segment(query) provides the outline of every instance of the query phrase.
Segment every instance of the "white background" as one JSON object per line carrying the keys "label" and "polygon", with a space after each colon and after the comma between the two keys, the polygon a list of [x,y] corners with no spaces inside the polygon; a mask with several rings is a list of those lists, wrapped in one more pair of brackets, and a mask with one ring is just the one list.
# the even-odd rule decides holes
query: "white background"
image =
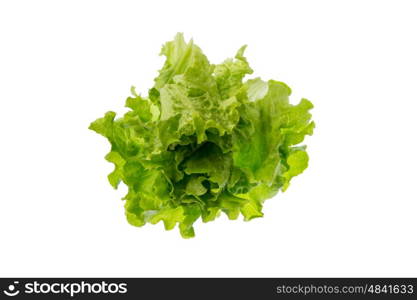
{"label": "white background", "polygon": [[[2,1],[0,5],[0,276],[417,276],[416,118],[417,114],[417,8],[414,1],[154,1]],[[314,136],[306,140],[311,160],[308,170],[294,180],[287,192],[267,201],[264,209],[265,217],[248,222],[227,220],[224,216],[212,223],[196,223],[196,238],[187,240],[181,238],[177,229],[166,232],[161,224],[139,228],[130,226],[125,219],[122,198],[126,189],[113,190],[105,178],[113,167],[103,159],[109,148],[107,141],[87,128],[89,123],[109,110],[124,112],[123,104],[132,84],[145,94],[163,61],[158,55],[162,44],[173,37],[176,32],[184,32],[187,39],[192,37],[214,64],[233,55],[241,45],[248,44],[247,56],[257,76],[285,81],[293,88],[293,103],[305,96],[315,104],[313,116],[317,126]]]}

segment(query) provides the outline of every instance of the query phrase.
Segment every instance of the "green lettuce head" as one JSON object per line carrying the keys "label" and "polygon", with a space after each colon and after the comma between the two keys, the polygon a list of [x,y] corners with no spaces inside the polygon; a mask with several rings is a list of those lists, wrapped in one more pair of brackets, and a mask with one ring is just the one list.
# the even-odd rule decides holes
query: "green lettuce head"
{"label": "green lettuce head", "polygon": [[234,58],[217,65],[211,64],[198,46],[191,41],[186,44],[182,34],[177,34],[174,40],[166,43],[162,48],[161,54],[167,58],[147,97],[137,94],[133,86],[125,105],[130,110],[118,119],[115,112],[107,112],[104,116],[91,123],[89,128],[106,137],[112,146],[105,158],[116,166],[108,176],[109,183],[116,189],[121,181],[128,187],[128,192],[124,198],[126,216],[129,223],[135,226],[142,226],[148,223],[155,224],[162,220],[166,230],[173,229],[178,222],[181,235],[186,239],[194,236],[193,223],[200,218],[205,222],[214,221],[223,211],[232,221],[242,214],[246,221],[263,216],[262,207],[265,200],[288,188],[291,178],[303,172],[309,163],[305,146],[299,146],[306,135],[312,135],[314,126],[309,111],[314,105],[304,98],[296,106],[289,103],[290,88],[286,84],[274,80],[264,81],[259,78],[244,80],[245,75],[253,73],[244,55],[245,46],[238,51]]}

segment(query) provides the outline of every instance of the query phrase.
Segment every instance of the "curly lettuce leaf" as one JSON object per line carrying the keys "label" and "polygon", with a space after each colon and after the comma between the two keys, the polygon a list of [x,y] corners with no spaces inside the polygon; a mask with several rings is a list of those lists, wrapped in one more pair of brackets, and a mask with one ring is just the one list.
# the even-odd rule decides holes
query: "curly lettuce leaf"
{"label": "curly lettuce leaf", "polygon": [[177,224],[183,238],[195,237],[194,224],[200,217],[203,222],[214,221],[222,212],[235,221],[241,214],[246,222],[263,216],[262,207],[265,200],[288,188],[292,178],[302,173],[308,167],[308,157],[305,146],[301,145],[306,135],[312,135],[314,126],[309,112],[314,105],[304,98],[296,106],[289,102],[290,88],[282,82],[272,80],[264,81],[258,78],[244,81],[245,76],[254,73],[244,55],[246,45],[239,49],[235,57],[217,65],[211,64],[201,50],[192,40],[187,43],[181,34],[177,34],[173,41],[167,42],[162,48],[161,54],[167,58],[147,96],[139,95],[132,86],[131,95],[124,104],[130,110],[118,119],[115,112],[108,112],[102,117],[91,123],[89,128],[108,139],[111,147],[105,159],[114,164],[114,169],[108,176],[109,183],[116,189],[122,181],[129,189],[124,198],[126,219],[132,226],[140,226],[162,222],[166,230],[172,230]]}

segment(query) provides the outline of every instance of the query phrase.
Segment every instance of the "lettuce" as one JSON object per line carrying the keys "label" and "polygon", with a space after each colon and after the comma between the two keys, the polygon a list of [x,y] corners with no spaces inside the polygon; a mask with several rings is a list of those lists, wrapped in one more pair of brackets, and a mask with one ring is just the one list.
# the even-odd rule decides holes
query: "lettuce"
{"label": "lettuce", "polygon": [[312,135],[314,126],[309,111],[314,105],[304,98],[296,106],[289,103],[290,89],[286,84],[274,80],[264,81],[259,78],[243,81],[245,75],[253,73],[244,55],[245,47],[240,48],[234,58],[217,65],[211,64],[198,46],[191,41],[186,43],[182,34],[177,34],[174,40],[166,43],[160,53],[167,58],[147,97],[137,94],[133,86],[125,104],[130,110],[118,119],[115,112],[107,112],[104,116],[91,123],[89,128],[107,138],[112,148],[105,158],[114,165],[114,171],[108,175],[109,182],[116,189],[121,181],[128,187],[128,192],[124,198],[126,216],[129,223],[135,226],[142,226],[147,223],[155,224],[162,221],[166,230],[173,229],[178,222],[181,235],[185,238],[194,237],[193,223],[200,218],[205,222],[212,221],[223,212],[231,219],[236,219],[241,213],[246,221],[263,216],[262,207],[265,200],[272,197],[280,190],[284,191],[288,188],[291,178],[303,172],[309,163],[305,146],[299,146],[306,135]]}

